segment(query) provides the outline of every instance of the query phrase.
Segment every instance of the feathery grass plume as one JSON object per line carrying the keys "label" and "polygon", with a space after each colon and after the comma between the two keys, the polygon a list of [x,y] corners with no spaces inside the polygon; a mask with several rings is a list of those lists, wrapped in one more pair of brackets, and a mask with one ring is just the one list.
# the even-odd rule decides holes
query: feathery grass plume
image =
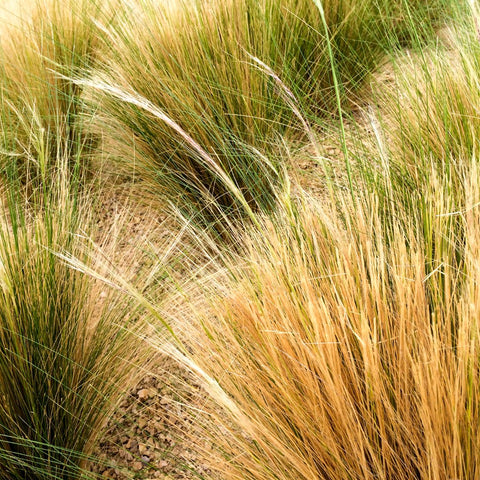
{"label": "feathery grass plume", "polygon": [[[433,235],[443,236],[446,248],[438,257],[461,242],[464,259],[461,270],[445,262],[443,268],[428,274],[426,266],[433,258],[416,219],[390,217],[385,227],[378,197],[360,194],[354,209],[350,197],[344,196],[342,212],[309,199],[296,206],[287,204],[276,215],[261,222],[262,227],[239,236],[245,248],[240,257],[223,255],[216,274],[202,280],[203,297],[195,293],[189,298],[193,327],[184,334],[191,356],[176,356],[199,377],[212,400],[193,415],[215,447],[205,455],[219,455],[224,461],[211,462],[223,479],[390,479],[475,478],[479,472],[479,411],[475,406],[480,396],[478,311],[480,307],[478,255],[480,220],[478,205],[480,170],[474,158],[462,183],[466,201],[455,214],[465,223],[465,238],[459,239],[433,208],[430,212]],[[440,181],[428,192],[429,202],[441,211],[447,191]],[[203,438],[191,438],[192,444],[202,445]],[[391,231],[388,239],[381,233],[387,228]]]}
{"label": "feathery grass plume", "polygon": [[255,223],[256,219],[255,212],[262,207],[266,209],[272,208],[274,203],[273,192],[280,187],[278,179],[285,176],[283,169],[274,165],[256,149],[241,142],[237,143],[251,159],[251,165],[244,165],[245,157],[237,156],[238,152],[229,152],[229,166],[215,153],[209,153],[184,129],[156,105],[137,93],[122,89],[107,79],[98,76],[93,79],[71,79],[74,83],[108,95],[112,99],[120,101],[126,111],[133,107],[139,110],[138,114],[146,117],[149,122],[163,125],[171,131],[171,142],[181,141],[185,151],[190,151],[190,158],[185,158],[182,164],[164,165],[161,172],[142,161],[139,162],[141,171],[154,186],[155,191],[162,187],[161,194],[180,217],[203,227],[209,227],[225,240],[231,236],[235,219],[246,217]]}
{"label": "feathery grass plume", "polygon": [[142,316],[124,294],[74,269],[67,261],[72,255],[94,269],[100,269],[101,258],[87,246],[94,222],[88,199],[79,196],[70,183],[69,158],[64,156],[55,159],[57,170],[52,182],[55,188],[45,186],[43,192],[35,191],[34,198],[28,199],[36,208],[23,210],[24,195],[9,187],[0,229],[0,414],[0,476],[1,480],[95,478],[85,470],[91,454],[114,408],[128,389],[137,382],[140,369],[135,368],[136,360],[143,364],[151,352],[129,333],[130,329],[141,324]]}
{"label": "feathery grass plume", "polygon": [[12,168],[19,171],[25,170],[25,159],[31,157],[36,159],[36,171],[30,166],[30,177],[27,181],[31,182],[45,170],[55,170],[55,165],[41,165],[31,143],[31,131],[40,132],[38,141],[52,148],[46,158],[53,160],[57,158],[56,148],[61,148],[61,156],[66,155],[74,159],[81,150],[86,157],[95,143],[94,138],[86,132],[82,125],[85,119],[80,119],[81,105],[81,88],[57,76],[55,70],[70,75],[80,68],[88,68],[95,59],[95,51],[98,40],[92,18],[100,18],[108,24],[111,14],[107,13],[114,0],[101,5],[92,0],[69,1],[51,0],[29,0],[18,3],[16,14],[3,19],[1,26],[0,51],[0,110],[0,167],[3,174],[10,175]]}

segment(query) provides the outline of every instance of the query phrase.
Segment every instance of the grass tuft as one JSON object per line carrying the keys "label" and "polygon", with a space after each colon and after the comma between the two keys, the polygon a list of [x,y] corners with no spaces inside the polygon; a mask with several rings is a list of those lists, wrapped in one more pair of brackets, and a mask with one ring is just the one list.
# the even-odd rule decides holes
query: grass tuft
{"label": "grass tuft", "polygon": [[12,187],[7,192],[0,230],[0,417],[0,478],[5,480],[36,479],[65,479],[94,478],[86,472],[87,463],[115,406],[138,375],[133,363],[141,358],[138,341],[128,333],[135,320],[141,321],[133,305],[124,296],[74,269],[64,259],[73,256],[98,269],[100,259],[93,256],[87,242],[93,223],[88,202],[80,197],[69,185],[68,158],[60,158],[55,161],[61,168],[55,179],[56,189],[44,189],[43,195],[29,200],[34,209],[23,209],[24,196]]}

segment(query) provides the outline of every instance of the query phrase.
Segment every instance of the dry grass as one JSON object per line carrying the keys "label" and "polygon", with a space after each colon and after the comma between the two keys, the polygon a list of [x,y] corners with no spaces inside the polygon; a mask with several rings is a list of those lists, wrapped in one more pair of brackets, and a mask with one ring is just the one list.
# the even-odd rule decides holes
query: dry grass
{"label": "dry grass", "polygon": [[[148,364],[150,352],[142,342],[145,332],[184,367],[179,384],[194,377],[209,397],[190,405],[193,423],[185,440],[212,467],[201,475],[226,480],[476,479],[479,475],[479,307],[480,172],[477,141],[478,39],[476,10],[459,28],[456,53],[440,47],[413,55],[401,64],[394,83],[378,92],[379,113],[370,110],[373,149],[358,149],[341,120],[340,133],[350,192],[329,183],[330,198],[319,201],[302,194],[293,199],[283,157],[274,155],[293,137],[317,145],[315,114],[342,112],[387,49],[409,42],[419,43],[435,25],[428,20],[415,27],[420,11],[437,20],[443,2],[346,0],[318,2],[232,0],[159,4],[153,0],[115,2],[115,11],[86,1],[39,3],[29,19],[8,27],[1,39],[5,59],[0,67],[2,156],[12,189],[25,182],[28,195],[11,196],[0,234],[0,479],[75,479],[84,474],[83,468],[115,404],[140,371],[131,370],[134,360]],[[145,233],[160,261],[150,272],[115,268],[113,253],[100,254],[89,239],[94,220],[90,202],[79,195],[82,163],[93,155],[121,170],[140,171],[144,187],[164,198],[184,223],[185,235],[174,233],[166,247],[149,231]],[[128,255],[135,250],[136,237],[119,227],[111,233]]]}
{"label": "dry grass", "polygon": [[[293,211],[288,209],[272,220],[266,220],[261,230],[247,236],[243,258],[226,259],[227,269],[221,268],[208,284],[209,313],[199,316],[198,312],[206,309],[192,298],[197,322],[195,334],[187,333],[196,371],[215,403],[196,419],[203,422],[225,462],[218,468],[222,479],[401,479],[473,479],[478,475],[478,377],[479,359],[478,324],[478,238],[480,223],[477,208],[468,203],[458,216],[465,225],[465,238],[456,238],[453,230],[433,227],[438,235],[445,235],[445,250],[435,253],[444,266],[432,272],[429,266],[432,260],[422,232],[417,231],[414,222],[390,220],[391,242],[383,238],[377,200],[367,198],[353,210],[346,205],[341,216],[310,201]],[[473,161],[463,183],[469,203],[478,198],[479,170]],[[450,248],[461,247],[463,258],[461,270],[448,264]],[[431,203],[441,209],[444,186],[439,182],[430,194]],[[436,211],[431,211],[431,220],[442,223]],[[218,405],[224,408],[224,416],[218,414]]]}
{"label": "dry grass", "polygon": [[390,174],[394,176],[401,194],[408,188],[414,196],[427,183],[431,164],[437,164],[443,174],[452,176],[452,196],[456,195],[455,186],[461,183],[462,168],[464,160],[479,156],[477,137],[479,132],[478,95],[480,47],[474,17],[470,16],[465,23],[451,26],[443,30],[441,42],[434,48],[429,48],[419,53],[403,54],[393,60],[390,69],[390,85],[386,86],[382,81],[374,86],[374,98],[378,106],[375,110],[374,120],[382,129],[384,153],[390,164]]}

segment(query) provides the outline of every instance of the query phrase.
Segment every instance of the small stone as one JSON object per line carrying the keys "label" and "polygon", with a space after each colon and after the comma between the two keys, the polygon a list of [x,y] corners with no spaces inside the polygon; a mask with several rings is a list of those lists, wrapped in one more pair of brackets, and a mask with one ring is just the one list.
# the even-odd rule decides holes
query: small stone
{"label": "small stone", "polygon": [[169,462],[164,460],[163,460],[159,462],[158,467],[163,469],[169,466]]}
{"label": "small stone", "polygon": [[143,463],[139,461],[137,461],[133,463],[132,467],[134,471],[138,471],[142,470],[143,466]]}
{"label": "small stone", "polygon": [[130,438],[126,444],[125,447],[128,449],[135,449],[137,447],[138,443],[136,439],[134,438]]}
{"label": "small stone", "polygon": [[146,400],[151,397],[151,393],[149,389],[142,389],[138,391],[137,395],[140,400]]}
{"label": "small stone", "polygon": [[155,434],[156,430],[155,431],[155,426],[153,425],[148,425],[145,430],[152,436]]}

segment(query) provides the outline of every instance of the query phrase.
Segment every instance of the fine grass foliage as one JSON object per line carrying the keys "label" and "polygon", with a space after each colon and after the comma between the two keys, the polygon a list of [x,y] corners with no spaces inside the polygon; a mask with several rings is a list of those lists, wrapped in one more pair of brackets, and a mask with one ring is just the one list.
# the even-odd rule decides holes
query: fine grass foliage
{"label": "fine grass foliage", "polygon": [[[356,1],[339,0],[324,2],[283,0],[254,2],[246,0],[177,2],[161,2],[143,0],[134,4],[125,1],[123,13],[111,27],[99,23],[99,33],[104,39],[104,64],[98,73],[100,80],[133,96],[139,96],[163,112],[170,122],[163,121],[134,102],[126,102],[116,95],[99,96],[97,92],[91,94],[98,116],[100,128],[108,138],[107,148],[129,171],[134,166],[151,189],[183,209],[191,209],[189,217],[211,216],[211,204],[198,190],[207,190],[228,215],[235,214],[237,202],[230,190],[199,157],[198,152],[172,124],[176,125],[200,146],[239,189],[252,210],[269,210],[274,202],[276,185],[283,183],[278,152],[284,137],[303,136],[304,132],[278,88],[278,83],[251,58],[257,58],[285,84],[304,110],[312,114],[336,114],[339,102],[354,98],[363,82],[392,43],[398,43],[399,30],[411,28],[423,2]],[[425,24],[432,25],[441,2],[429,6]]]}
{"label": "fine grass foliage", "polygon": [[[205,403],[204,412],[194,414],[222,461],[214,462],[222,479],[387,479],[476,478],[478,461],[478,411],[474,406],[480,392],[478,379],[477,258],[479,218],[478,209],[469,204],[457,215],[465,225],[465,238],[460,238],[433,209],[430,213],[433,235],[442,236],[445,247],[434,258],[415,220],[389,218],[389,239],[382,235],[382,216],[378,198],[367,196],[358,198],[354,209],[348,197],[339,216],[335,209],[309,200],[293,208],[291,204],[241,239],[245,247],[240,258],[222,258],[218,271],[201,284],[208,306],[196,293],[189,298],[194,320],[193,332],[185,333],[192,356],[183,362],[199,377],[214,403]],[[463,185],[468,202],[477,198],[479,179],[477,162],[473,162]],[[463,258],[461,268],[448,263],[450,250],[461,247]],[[443,206],[443,184],[429,193],[431,205]],[[444,266],[433,271],[429,266],[432,260],[440,260]],[[203,442],[192,438],[194,446]]]}
{"label": "fine grass foliage", "polygon": [[[393,216],[417,222],[415,228],[424,235],[426,254],[430,260],[426,274],[443,272],[446,265],[462,271],[464,259],[465,235],[464,208],[470,208],[466,195],[465,184],[479,155],[477,141],[479,118],[476,106],[479,65],[478,15],[475,9],[442,33],[443,40],[434,48],[429,48],[418,54],[407,54],[395,59],[390,68],[388,85],[379,81],[374,88],[374,98],[378,108],[369,107],[368,126],[372,133],[374,148],[368,147],[358,155],[365,179],[362,188],[376,192],[381,199],[380,204],[385,216],[382,223],[387,228]],[[371,140],[366,136],[366,144]]]}
{"label": "fine grass foliage", "polygon": [[[178,360],[208,396],[201,405],[190,405],[196,434],[185,439],[208,466],[201,477],[228,480],[412,480],[477,479],[480,451],[480,357],[479,330],[480,178],[478,138],[479,15],[473,0],[466,16],[456,18],[448,44],[434,43],[420,51],[446,13],[457,11],[449,0],[335,0],[117,1],[105,7],[90,1],[45,1],[1,31],[0,96],[1,169],[7,178],[0,228],[0,480],[93,479],[86,466],[115,406],[153,356],[143,340],[147,331],[162,352]],[[165,248],[147,235],[162,261],[146,274],[144,267],[114,269],[114,256],[95,249],[92,205],[82,189],[84,161],[93,157],[112,162],[113,169],[140,173],[140,187],[162,198],[183,223],[183,231]],[[328,182],[330,197],[317,201],[290,184],[286,157],[292,140],[317,146],[326,115],[338,122],[349,187]],[[392,82],[367,90],[363,86],[387,51],[407,46],[412,48],[396,58]],[[348,121],[354,125],[356,102],[369,104],[369,138],[351,139],[364,125],[346,131],[343,112],[353,113]],[[137,238],[119,227],[112,242],[132,246]],[[163,261],[177,252],[177,258],[164,269]]]}
{"label": "fine grass foliage", "polygon": [[388,132],[386,137],[391,155],[392,174],[408,188],[409,183],[413,189],[424,185],[430,172],[430,162],[436,163],[447,174],[461,176],[463,163],[472,157],[478,157],[478,147],[477,140],[479,125],[479,117],[476,105],[478,100],[480,45],[475,29],[450,28],[445,35],[449,37],[448,46],[440,45],[435,49],[428,49],[420,55],[410,55],[397,60],[398,64],[393,66],[395,85],[390,88],[379,88],[379,118]]}
{"label": "fine grass foliage", "polygon": [[[99,7],[94,0],[69,1],[47,0],[29,0],[19,5],[15,14],[1,25],[0,59],[0,103],[1,107],[0,124],[0,168],[4,176],[10,176],[12,168],[17,172],[12,175],[18,175],[21,170],[25,174],[27,159],[34,159],[28,166],[30,177],[25,182],[33,183],[48,170],[55,170],[56,165],[42,165],[39,157],[53,161],[59,153],[74,160],[80,151],[85,158],[91,151],[95,142],[93,137],[87,134],[82,124],[86,120],[81,118],[81,89],[76,85],[61,78],[57,72],[71,75],[79,69],[91,66],[95,58],[97,40],[92,19],[100,17],[105,22],[110,21],[109,8],[113,1]],[[49,146],[48,155],[37,155],[31,136],[32,131],[38,132],[37,143],[42,143],[38,148]]]}
{"label": "fine grass foliage", "polygon": [[99,258],[92,255],[88,239],[93,223],[88,203],[69,184],[68,158],[56,158],[59,169],[55,178],[56,188],[34,193],[37,197],[29,199],[29,208],[24,209],[24,197],[11,187],[7,190],[0,231],[0,435],[0,479],[5,480],[94,478],[86,470],[87,462],[103,432],[115,406],[139,375],[133,364],[138,360],[144,364],[138,340],[134,341],[128,331],[134,323],[141,320],[134,306],[124,296],[74,269],[66,260],[71,256],[99,269]]}

